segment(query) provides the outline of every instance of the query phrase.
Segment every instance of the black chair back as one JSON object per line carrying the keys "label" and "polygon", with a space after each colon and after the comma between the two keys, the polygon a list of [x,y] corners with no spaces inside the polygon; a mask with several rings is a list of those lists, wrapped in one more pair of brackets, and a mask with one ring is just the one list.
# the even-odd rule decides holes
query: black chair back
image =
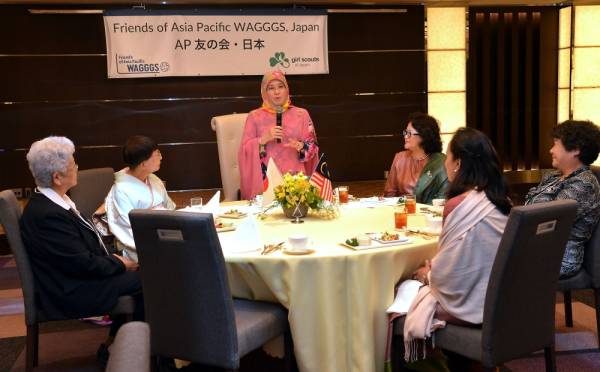
{"label": "black chair back", "polygon": [[129,215],[133,230],[141,271],[146,319],[152,330],[152,352],[158,355],[183,359],[198,363],[223,366],[227,368],[238,368],[239,358],[235,318],[224,259],[211,214],[192,213],[169,211],[133,210]]}
{"label": "black chair back", "polygon": [[5,190],[0,193],[0,222],[3,226],[16,263],[17,269],[19,273],[23,295],[25,312],[25,319],[26,325],[31,326],[39,322],[35,301],[35,282],[28,254],[22,240],[19,223],[22,213],[21,207],[12,190]]}
{"label": "black chair back", "polygon": [[92,215],[104,201],[114,182],[114,168],[104,167],[106,168],[96,168],[78,171],[78,180],[77,185],[69,190],[70,197],[76,205],[79,212],[85,217],[91,219]]}
{"label": "black chair back", "polygon": [[555,293],[559,276],[560,267],[566,244],[576,213],[577,202],[570,200],[555,201],[513,208],[511,212],[493,265],[485,301],[482,334],[482,360],[491,362],[492,365],[499,365],[503,362],[554,345]]}

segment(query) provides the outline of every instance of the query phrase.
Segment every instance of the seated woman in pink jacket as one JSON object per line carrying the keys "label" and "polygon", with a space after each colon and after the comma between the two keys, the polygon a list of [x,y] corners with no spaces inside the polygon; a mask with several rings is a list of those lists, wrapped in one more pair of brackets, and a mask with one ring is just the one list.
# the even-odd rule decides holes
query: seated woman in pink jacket
{"label": "seated woman in pink jacket", "polygon": [[[247,118],[238,155],[240,173],[241,199],[251,199],[264,191],[264,179],[266,175],[266,167],[271,157],[282,174],[303,172],[307,176],[311,175],[318,161],[318,148],[314,127],[307,110],[292,105],[289,96],[289,88],[284,74],[280,71],[273,71],[265,74],[262,80],[261,91],[263,102],[261,107],[250,112]],[[277,125],[277,113],[281,113],[281,126]]]}

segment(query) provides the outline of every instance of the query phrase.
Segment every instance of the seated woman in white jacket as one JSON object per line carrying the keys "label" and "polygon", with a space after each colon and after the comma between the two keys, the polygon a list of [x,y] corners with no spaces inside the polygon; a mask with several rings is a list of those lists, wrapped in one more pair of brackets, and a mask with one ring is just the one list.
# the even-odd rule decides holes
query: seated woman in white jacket
{"label": "seated woman in white jacket", "polygon": [[109,227],[117,240],[117,249],[122,250],[124,256],[136,262],[138,261],[132,230],[128,214],[133,209],[175,209],[176,205],[169,197],[162,181],[153,173],[160,169],[162,156],[155,142],[147,136],[136,135],[127,140],[123,150],[123,160],[129,166],[115,173],[115,183],[112,187],[105,201],[105,205]]}

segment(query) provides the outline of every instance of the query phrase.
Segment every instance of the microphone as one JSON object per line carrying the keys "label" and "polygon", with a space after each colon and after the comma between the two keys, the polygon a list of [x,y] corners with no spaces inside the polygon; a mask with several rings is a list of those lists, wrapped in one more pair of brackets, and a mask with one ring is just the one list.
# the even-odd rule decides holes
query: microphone
{"label": "microphone", "polygon": [[[282,125],[282,112],[281,108],[277,108],[276,115],[276,125],[279,127],[283,126]],[[281,139],[279,138],[277,138],[276,142],[279,143],[281,143]]]}

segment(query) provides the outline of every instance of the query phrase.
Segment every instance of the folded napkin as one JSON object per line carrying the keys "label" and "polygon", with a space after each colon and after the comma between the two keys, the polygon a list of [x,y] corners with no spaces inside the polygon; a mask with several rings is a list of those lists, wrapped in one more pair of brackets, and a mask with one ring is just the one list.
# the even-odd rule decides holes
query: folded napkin
{"label": "folded napkin", "polygon": [[417,295],[419,289],[423,284],[416,280],[406,280],[402,282],[398,288],[395,299],[391,306],[387,309],[387,313],[397,313],[403,315],[407,313],[414,299]]}
{"label": "folded napkin", "polygon": [[220,210],[219,206],[220,202],[220,191],[217,191],[214,195],[202,208],[202,212],[207,213],[212,213],[213,217],[217,217],[219,214]]}
{"label": "folded napkin", "polygon": [[255,251],[262,250],[263,245],[257,223],[254,217],[250,216],[242,220],[237,226],[235,232],[226,234],[219,234],[219,238],[221,243],[222,249],[227,252],[234,253],[254,252]]}

